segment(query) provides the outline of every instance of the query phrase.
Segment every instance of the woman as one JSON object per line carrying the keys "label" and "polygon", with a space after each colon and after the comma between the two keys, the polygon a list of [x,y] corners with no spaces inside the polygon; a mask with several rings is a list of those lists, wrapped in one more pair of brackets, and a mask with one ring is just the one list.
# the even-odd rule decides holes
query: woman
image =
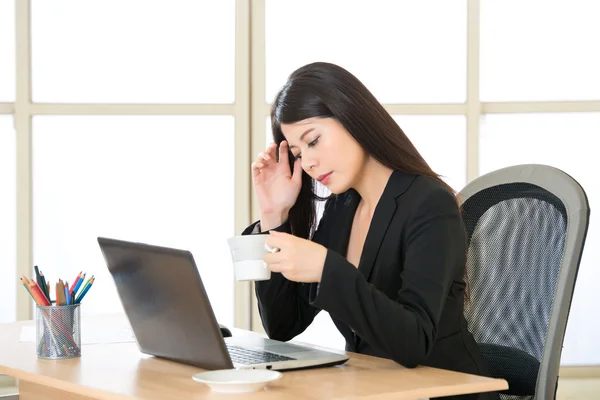
{"label": "woman", "polygon": [[[268,233],[267,245],[278,250],[264,257],[272,272],[271,280],[255,282],[262,323],[269,337],[284,341],[290,340],[305,330],[320,310],[327,310],[346,341],[346,350],[391,359],[407,367],[425,365],[474,374],[488,375],[483,359],[463,317],[465,285],[463,274],[466,261],[465,231],[453,191],[429,167],[398,125],[360,81],[342,67],[325,63],[313,63],[295,71],[275,99],[271,114],[274,142],[252,163],[252,174],[261,214],[259,221],[246,229],[243,234]],[[317,229],[315,206],[317,181],[332,191]],[[480,394],[469,398],[494,398],[492,394]]]}

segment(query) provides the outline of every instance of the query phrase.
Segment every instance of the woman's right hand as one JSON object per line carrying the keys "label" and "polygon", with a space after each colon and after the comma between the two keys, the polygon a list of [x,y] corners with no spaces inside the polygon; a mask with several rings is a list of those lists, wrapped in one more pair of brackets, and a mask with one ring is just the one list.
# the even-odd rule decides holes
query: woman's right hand
{"label": "woman's right hand", "polygon": [[264,226],[282,224],[286,220],[289,211],[295,203],[300,191],[302,182],[301,180],[302,170],[300,158],[295,161],[293,175],[290,169],[289,162],[289,150],[287,141],[282,141],[279,147],[279,162],[277,162],[276,156],[277,146],[275,142],[269,145],[266,150],[258,155],[257,159],[252,165],[252,171],[253,183],[256,193],[260,209],[262,230],[272,229],[277,226]]}

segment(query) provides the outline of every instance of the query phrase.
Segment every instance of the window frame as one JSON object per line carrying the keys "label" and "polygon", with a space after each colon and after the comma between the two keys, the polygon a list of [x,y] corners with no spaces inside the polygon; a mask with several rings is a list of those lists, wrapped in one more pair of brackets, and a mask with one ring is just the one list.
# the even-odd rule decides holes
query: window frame
{"label": "window frame", "polygon": [[[235,152],[237,163],[235,167],[235,231],[240,232],[252,221],[259,218],[259,211],[251,181],[250,165],[255,155],[264,150],[266,119],[270,112],[270,105],[265,102],[266,89],[265,16],[266,0],[236,0],[235,14],[235,102],[231,104],[67,104],[33,103],[31,99],[31,0],[15,0],[16,65],[15,102],[0,103],[0,114],[13,115],[16,132],[17,223],[16,240],[17,275],[30,274],[33,263],[32,154],[32,116],[40,115],[233,115],[235,119]],[[480,77],[479,69],[480,55],[480,0],[467,0],[467,95],[465,103],[425,104],[384,104],[385,109],[392,114],[427,115],[464,115],[466,119],[466,183],[470,182],[479,176],[479,150],[480,120],[483,114],[503,113],[535,113],[600,112],[600,101],[491,102],[481,102],[479,93]],[[237,327],[262,331],[252,284],[245,282],[236,282],[235,295],[235,322]],[[16,314],[18,320],[33,319],[28,293],[17,288]]]}

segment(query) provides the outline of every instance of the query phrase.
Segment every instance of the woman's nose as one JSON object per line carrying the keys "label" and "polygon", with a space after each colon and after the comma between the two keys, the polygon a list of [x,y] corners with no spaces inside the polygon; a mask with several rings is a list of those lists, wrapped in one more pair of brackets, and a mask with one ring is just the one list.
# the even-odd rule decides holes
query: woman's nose
{"label": "woman's nose", "polygon": [[313,160],[315,159],[305,159],[303,156],[302,161],[302,166],[304,170],[311,173],[317,163]]}

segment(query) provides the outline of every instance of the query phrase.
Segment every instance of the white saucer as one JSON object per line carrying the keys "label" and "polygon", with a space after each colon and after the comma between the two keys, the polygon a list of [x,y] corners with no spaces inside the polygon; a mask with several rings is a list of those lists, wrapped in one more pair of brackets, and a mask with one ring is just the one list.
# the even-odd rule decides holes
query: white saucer
{"label": "white saucer", "polygon": [[204,383],[211,387],[213,391],[223,393],[245,393],[258,391],[265,387],[270,382],[281,378],[282,374],[276,371],[260,369],[249,370],[229,369],[209,371],[196,374],[191,378],[198,382]]}

